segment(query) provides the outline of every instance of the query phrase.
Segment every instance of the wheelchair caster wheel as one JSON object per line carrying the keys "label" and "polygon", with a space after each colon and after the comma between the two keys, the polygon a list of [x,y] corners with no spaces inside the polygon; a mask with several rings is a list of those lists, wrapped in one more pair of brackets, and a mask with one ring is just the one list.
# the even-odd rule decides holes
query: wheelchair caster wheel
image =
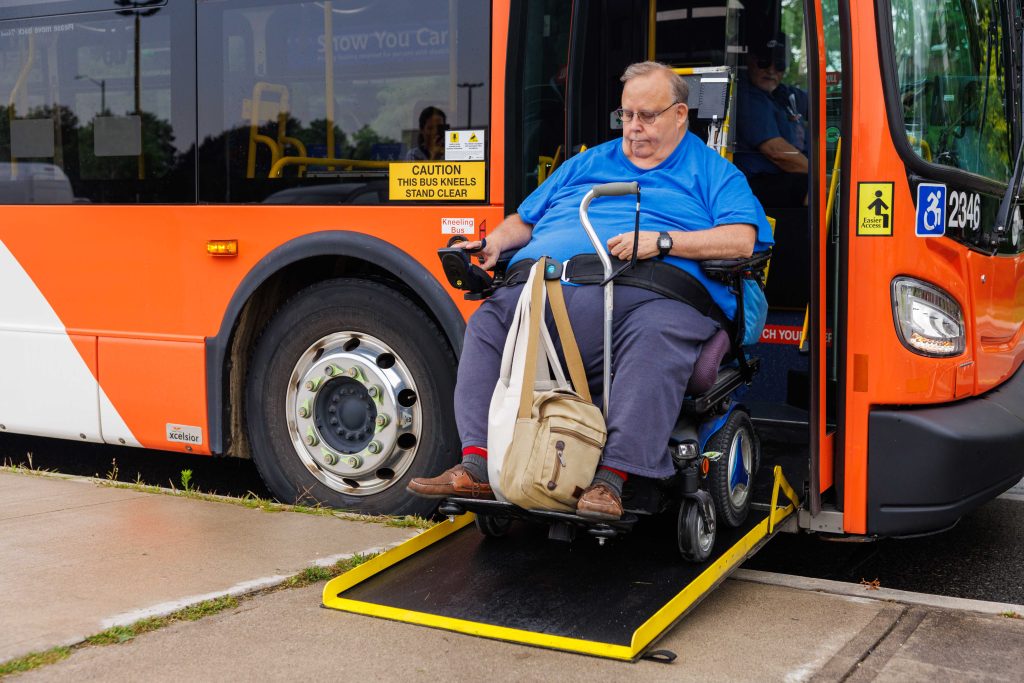
{"label": "wheelchair caster wheel", "polygon": [[481,513],[477,513],[475,523],[480,533],[487,537],[500,537],[505,535],[509,530],[513,521],[512,518]]}
{"label": "wheelchair caster wheel", "polygon": [[[715,511],[713,506],[702,506],[694,499],[685,499],[680,505],[677,526],[677,541],[680,554],[687,561],[697,563],[706,561],[710,556],[715,543],[716,534]],[[711,516],[710,520],[706,519],[707,513]]]}

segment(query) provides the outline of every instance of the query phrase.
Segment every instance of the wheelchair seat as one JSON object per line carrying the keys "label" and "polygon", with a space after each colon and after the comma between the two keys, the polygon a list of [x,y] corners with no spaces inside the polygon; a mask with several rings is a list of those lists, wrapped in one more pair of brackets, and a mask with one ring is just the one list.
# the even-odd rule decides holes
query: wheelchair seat
{"label": "wheelchair seat", "polygon": [[731,341],[728,333],[723,329],[719,329],[709,340],[705,342],[696,361],[686,388],[686,394],[692,396],[698,396],[706,393],[715,385],[722,362],[731,349]]}

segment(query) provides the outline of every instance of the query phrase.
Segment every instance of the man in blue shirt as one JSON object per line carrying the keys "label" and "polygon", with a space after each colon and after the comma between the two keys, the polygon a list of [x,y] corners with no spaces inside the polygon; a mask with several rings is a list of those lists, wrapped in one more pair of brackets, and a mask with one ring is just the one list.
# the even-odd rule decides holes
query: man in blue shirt
{"label": "man in blue shirt", "polygon": [[739,78],[736,122],[737,140],[734,161],[747,177],[753,191],[766,207],[797,207],[806,205],[808,183],[807,132],[808,97],[804,90],[781,83],[786,68],[787,56],[784,34],[777,34],[774,38],[754,47],[747,55],[747,78]]}
{"label": "man in blue shirt", "polygon": [[[563,261],[593,250],[578,218],[579,202],[593,185],[614,181],[639,181],[643,198],[637,258],[657,260],[690,274],[730,320],[735,312],[735,300],[726,287],[703,276],[698,260],[743,257],[771,246],[771,232],[763,212],[741,173],[687,130],[686,83],[663,64],[645,62],[629,66],[622,77],[622,137],[570,158],[482,242],[463,243],[467,248],[483,247],[479,258],[484,269],[493,268],[502,252],[519,249],[509,269],[545,255]],[[637,286],[616,287],[613,329],[613,373],[606,445],[595,481],[581,496],[576,509],[580,515],[613,520],[622,515],[621,488],[629,474],[663,478],[675,472],[667,446],[699,348],[718,330],[718,323],[686,303]],[[470,319],[460,362],[455,398],[456,419],[463,448],[463,462],[434,478],[412,479],[409,490],[420,495],[490,497],[486,460],[488,405],[499,374],[504,341],[523,285],[501,287]],[[601,396],[603,293],[599,285],[564,286],[566,302],[593,395]],[[591,205],[590,218],[613,258],[629,260],[633,250],[634,197],[601,198]]]}

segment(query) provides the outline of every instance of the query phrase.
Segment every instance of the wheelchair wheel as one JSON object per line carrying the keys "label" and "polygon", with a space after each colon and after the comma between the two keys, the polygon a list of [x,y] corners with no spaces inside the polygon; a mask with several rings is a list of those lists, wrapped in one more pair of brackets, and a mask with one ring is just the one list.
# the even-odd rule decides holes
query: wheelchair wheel
{"label": "wheelchair wheel", "polygon": [[760,444],[748,415],[744,411],[736,410],[730,415],[725,424],[708,442],[705,449],[722,453],[720,458],[710,463],[707,488],[714,501],[718,519],[729,527],[737,527],[745,521],[749,511],[753,481],[760,459]]}
{"label": "wheelchair wheel", "polygon": [[[691,562],[698,563],[706,561],[710,555],[715,544],[716,532],[710,529],[701,507],[697,501],[687,498],[680,503],[677,525],[677,539],[679,551],[684,560]],[[715,510],[711,505],[710,513],[714,518]]]}
{"label": "wheelchair wheel", "polygon": [[476,526],[480,533],[487,537],[500,537],[505,535],[509,530],[513,520],[509,517],[498,516],[487,514],[477,513],[475,520]]}

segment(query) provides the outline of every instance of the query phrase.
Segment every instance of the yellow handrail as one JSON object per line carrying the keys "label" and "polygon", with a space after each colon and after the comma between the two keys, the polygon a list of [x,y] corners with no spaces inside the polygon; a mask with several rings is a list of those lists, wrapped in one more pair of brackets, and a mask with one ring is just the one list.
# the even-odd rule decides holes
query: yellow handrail
{"label": "yellow handrail", "polygon": [[347,170],[358,169],[386,169],[390,167],[391,161],[362,160],[338,158],[322,158],[287,156],[277,160],[273,165],[269,174],[269,178],[280,178],[284,167],[292,165],[309,165],[333,167],[337,166]]}
{"label": "yellow handrail", "polygon": [[[837,142],[826,207],[825,234],[829,235],[834,211],[834,203],[837,195],[840,166],[841,148],[841,137]],[[805,315],[798,347],[800,351],[807,352],[807,344],[809,332],[809,303],[805,310]]]}

